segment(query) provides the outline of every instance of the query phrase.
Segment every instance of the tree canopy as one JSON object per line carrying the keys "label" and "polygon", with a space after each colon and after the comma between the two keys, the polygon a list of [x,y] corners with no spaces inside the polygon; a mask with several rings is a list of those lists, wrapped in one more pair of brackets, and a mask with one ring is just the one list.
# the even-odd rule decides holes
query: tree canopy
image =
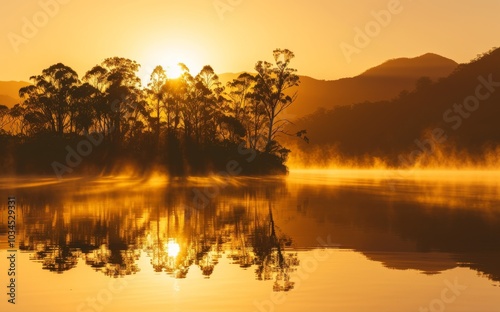
{"label": "tree canopy", "polygon": [[[214,69],[208,65],[204,66],[199,73],[192,75],[184,64],[179,64],[183,74],[177,78],[169,78],[168,73],[162,66],[155,67],[147,84],[144,88],[138,75],[140,65],[133,60],[117,57],[108,58],[88,71],[81,77],[69,66],[59,63],[44,69],[41,74],[31,77],[32,85],[21,88],[19,92],[22,102],[10,109],[2,108],[0,117],[3,139],[14,145],[11,152],[15,153],[17,171],[44,171],[52,162],[64,159],[69,150],[65,146],[75,149],[79,141],[92,134],[102,136],[105,143],[95,149],[87,163],[94,167],[112,167],[121,161],[134,163],[143,168],[160,165],[180,174],[202,172],[223,167],[228,160],[243,157],[250,150],[258,156],[258,161],[249,165],[249,172],[284,171],[286,158],[289,150],[280,145],[277,138],[287,120],[280,119],[280,114],[293,103],[296,93],[289,90],[299,85],[299,78],[290,63],[295,54],[287,49],[277,49],[273,52],[274,62],[258,61],[255,67],[256,74],[244,73],[223,85]],[[43,159],[39,161],[30,160],[26,153],[34,152]],[[46,149],[49,144],[53,150]]]}

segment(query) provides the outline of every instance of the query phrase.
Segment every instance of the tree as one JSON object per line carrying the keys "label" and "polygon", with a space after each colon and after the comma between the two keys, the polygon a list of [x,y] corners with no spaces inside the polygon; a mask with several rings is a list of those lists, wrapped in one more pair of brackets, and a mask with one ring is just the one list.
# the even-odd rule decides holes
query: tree
{"label": "tree", "polygon": [[9,111],[9,115],[10,123],[9,121],[11,132],[12,134],[16,134],[23,135],[24,133],[25,124],[23,121],[25,113],[25,108],[19,104],[15,104]]}
{"label": "tree", "polygon": [[188,82],[192,80],[189,70],[182,62],[178,64],[182,71],[182,75],[175,79],[168,79],[164,85],[162,91],[165,95],[167,122],[167,132],[169,135],[175,133],[181,124],[182,118],[183,108],[187,100],[187,96]]}
{"label": "tree", "polygon": [[93,122],[93,125],[96,131],[102,133],[106,136],[110,132],[111,126],[111,108],[106,101],[106,91],[109,86],[109,82],[107,78],[108,70],[100,65],[96,65],[83,76],[83,81],[87,83],[93,87],[97,91],[93,96],[95,100],[93,106],[95,114]]}
{"label": "tree", "polygon": [[289,67],[290,62],[294,57],[294,53],[287,49],[277,49],[273,51],[275,65],[265,61],[260,61],[256,64],[255,69],[257,71],[255,91],[257,99],[262,102],[268,121],[268,129],[266,147],[266,152],[270,152],[276,144],[274,143],[276,135],[283,127],[287,120],[278,120],[277,117],[296,100],[296,93],[289,95],[289,89],[299,85],[300,81],[295,69]]}
{"label": "tree", "polygon": [[96,118],[96,109],[98,102],[102,99],[100,96],[100,91],[88,83],[83,83],[81,86],[75,87],[72,93],[72,97],[73,103],[72,108],[74,111],[75,128],[76,132],[80,132],[89,133],[90,129],[92,126]]}
{"label": "tree", "polygon": [[0,133],[5,132],[7,124],[9,123],[9,109],[7,106],[3,105],[0,104]]}
{"label": "tree", "polygon": [[260,101],[257,100],[254,92],[254,88],[256,81],[255,77],[247,73],[243,73],[233,80],[227,83],[227,95],[229,99],[230,105],[229,111],[235,118],[241,122],[245,129],[248,146],[253,149],[257,149],[257,143],[260,137],[265,117],[263,107]]}
{"label": "tree", "polygon": [[[290,95],[290,88],[298,85],[299,81],[294,69],[288,67],[294,53],[287,50],[274,50],[275,63],[257,62],[257,76],[245,73],[227,84],[226,92],[213,68],[206,64],[195,77],[184,64],[179,64],[183,74],[177,79],[168,79],[166,71],[159,65],[152,71],[147,88],[143,88],[137,75],[140,65],[133,60],[117,57],[108,58],[85,73],[81,81],[75,71],[61,63],[50,66],[39,75],[31,77],[33,84],[20,89],[19,93],[24,101],[10,110],[0,105],[0,128],[8,128],[1,133],[8,136],[20,146],[26,145],[27,149],[52,144],[50,150],[61,150],[83,135],[95,132],[106,142],[102,152],[93,157],[107,167],[121,159],[135,162],[145,170],[154,165],[165,166],[170,172],[183,173],[189,170],[195,173],[203,173],[223,165],[223,159],[240,151],[241,143],[260,152],[259,163],[248,169],[265,167],[272,170],[275,165],[282,169],[288,150],[282,148],[276,140],[276,134],[281,131],[284,121],[280,113],[294,101],[296,95]],[[43,167],[28,156],[24,165],[28,168]],[[305,130],[296,134],[302,136]]]}
{"label": "tree", "polygon": [[162,66],[156,66],[151,74],[150,79],[148,86],[147,93],[151,99],[153,105],[153,109],[155,113],[155,126],[156,144],[159,144],[161,125],[161,110],[164,105],[166,94],[166,88],[164,88],[167,81],[167,75],[165,71]]}
{"label": "tree", "polygon": [[227,83],[227,87],[229,91],[227,94],[230,99],[232,104],[231,111],[236,119],[244,119],[247,112],[248,104],[251,100],[252,91],[255,84],[255,77],[247,73],[241,73],[238,77]]}
{"label": "tree", "polygon": [[102,130],[106,133],[111,133],[111,138],[115,143],[120,144],[127,135],[132,135],[137,132],[137,126],[141,125],[138,119],[145,114],[145,103],[142,92],[140,79],[137,75],[140,65],[136,62],[129,59],[117,57],[112,57],[104,60],[101,65],[96,66],[84,75],[84,80],[88,82],[100,92],[96,96],[100,98],[96,108],[96,115],[98,119],[103,119]]}
{"label": "tree", "polygon": [[73,122],[70,108],[71,104],[70,100],[73,88],[79,84],[78,74],[72,69],[60,63],[43,70],[41,75],[29,77],[33,84],[20,89],[19,94],[21,98],[24,98],[24,105],[30,113],[37,116],[36,121],[48,127],[53,132],[62,135],[66,129],[72,132]]}
{"label": "tree", "polygon": [[201,139],[205,143],[214,141],[216,136],[217,123],[221,115],[221,110],[219,105],[220,101],[220,96],[223,89],[218,77],[211,66],[207,65],[206,64],[195,78],[196,95],[195,100],[197,103],[200,114],[200,121],[198,135]]}

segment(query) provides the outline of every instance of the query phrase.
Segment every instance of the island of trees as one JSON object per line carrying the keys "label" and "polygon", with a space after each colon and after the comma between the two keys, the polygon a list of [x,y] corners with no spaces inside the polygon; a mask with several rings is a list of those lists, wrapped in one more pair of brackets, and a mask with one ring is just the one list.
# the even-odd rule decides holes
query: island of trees
{"label": "island of trees", "polygon": [[[106,59],[80,77],[72,68],[60,63],[51,66],[31,78],[32,84],[18,90],[23,102],[11,108],[0,106],[0,145],[3,151],[0,156],[0,171],[6,173],[37,174],[55,174],[59,177],[72,173],[111,173],[133,168],[136,173],[145,173],[155,170],[164,170],[172,175],[203,174],[225,170],[240,174],[255,174],[286,173],[285,164],[289,150],[277,141],[278,134],[283,133],[286,120],[279,115],[294,102],[300,78],[289,65],[295,54],[287,49],[277,49],[273,51],[274,63],[260,61],[256,63],[255,74],[244,73],[224,86],[211,66],[205,66],[194,77],[183,63],[179,65],[183,72],[179,78],[169,78],[165,69],[158,65],[152,72],[147,86],[142,87],[138,72],[140,65],[133,60],[116,57]],[[293,134],[304,139],[305,131]]]}

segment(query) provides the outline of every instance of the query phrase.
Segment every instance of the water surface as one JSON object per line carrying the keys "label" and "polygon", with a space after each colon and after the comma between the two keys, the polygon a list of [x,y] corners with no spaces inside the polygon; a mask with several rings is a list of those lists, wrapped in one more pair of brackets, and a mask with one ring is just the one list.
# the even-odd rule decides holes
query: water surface
{"label": "water surface", "polygon": [[[404,176],[380,171],[295,171],[287,177],[245,178],[191,178],[183,179],[111,177],[96,179],[73,178],[60,181],[50,178],[0,178],[0,193],[5,200],[10,194],[17,197],[17,303],[14,307],[7,303],[7,294],[1,296],[0,308],[17,311],[362,311],[500,311],[500,175],[495,172],[419,172]],[[2,205],[0,235],[0,282],[7,285],[6,205]]]}

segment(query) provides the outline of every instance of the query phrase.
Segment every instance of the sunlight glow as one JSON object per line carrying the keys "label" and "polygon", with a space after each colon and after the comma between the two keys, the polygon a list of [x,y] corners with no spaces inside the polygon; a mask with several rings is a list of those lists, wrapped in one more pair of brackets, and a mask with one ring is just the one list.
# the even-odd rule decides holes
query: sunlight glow
{"label": "sunlight glow", "polygon": [[168,243],[167,244],[167,252],[170,258],[171,257],[177,257],[180,251],[180,245],[172,239],[169,239]]}
{"label": "sunlight glow", "polygon": [[183,73],[181,68],[179,65],[179,63],[184,63],[180,61],[176,62],[176,63],[166,67],[167,77],[170,79],[174,79],[179,78],[182,74]]}
{"label": "sunlight glow", "polygon": [[147,85],[150,80],[150,76],[156,66],[161,65],[165,70],[168,79],[175,79],[182,75],[182,71],[178,63],[184,63],[189,69],[191,74],[194,76],[198,73],[205,64],[201,56],[196,52],[200,49],[186,44],[180,44],[177,46],[158,46],[147,50],[143,56],[144,61],[141,61],[142,66],[139,72],[143,85]]}

